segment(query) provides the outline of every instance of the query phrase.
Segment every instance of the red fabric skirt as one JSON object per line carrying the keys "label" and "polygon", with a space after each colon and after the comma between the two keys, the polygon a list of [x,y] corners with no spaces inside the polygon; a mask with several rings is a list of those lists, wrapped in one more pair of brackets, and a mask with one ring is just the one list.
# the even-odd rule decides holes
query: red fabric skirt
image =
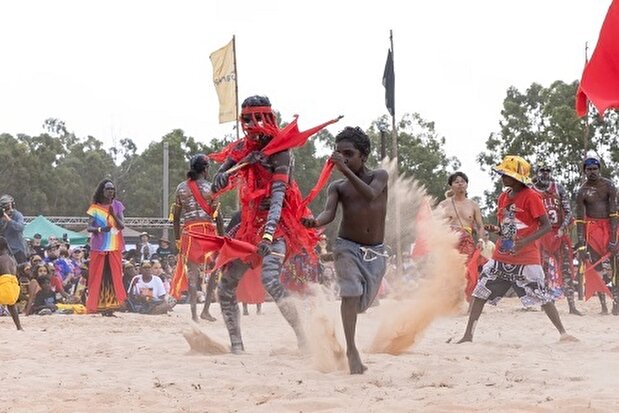
{"label": "red fabric skirt", "polygon": [[[120,251],[91,251],[90,255],[88,285],[88,295],[86,303],[87,313],[94,313],[100,311],[117,309],[127,299],[122,280],[122,255]],[[106,277],[104,273],[106,259],[109,264],[109,275]]]}
{"label": "red fabric skirt", "polygon": [[237,301],[248,304],[262,304],[265,300],[265,291],[261,279],[261,274],[262,266],[256,266],[258,267],[248,269],[243,276],[238,285],[236,293]]}
{"label": "red fabric skirt", "polygon": [[610,240],[610,219],[599,219],[586,217],[586,228],[586,242],[600,257],[606,254]]}
{"label": "red fabric skirt", "polygon": [[206,251],[202,249],[198,243],[192,242],[192,238],[188,233],[189,231],[202,234],[216,234],[216,226],[211,222],[206,221],[202,222],[191,222],[184,225],[180,241],[181,246],[170,288],[170,294],[178,300],[182,293],[188,290],[188,278],[186,272],[186,265],[187,261],[200,265],[204,264],[208,264],[213,261],[215,251]]}

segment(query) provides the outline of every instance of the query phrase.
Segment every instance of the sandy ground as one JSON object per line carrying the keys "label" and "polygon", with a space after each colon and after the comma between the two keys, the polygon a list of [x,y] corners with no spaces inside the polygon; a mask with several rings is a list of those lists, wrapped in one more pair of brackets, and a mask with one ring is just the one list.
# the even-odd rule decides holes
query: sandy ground
{"label": "sandy ground", "polygon": [[[566,301],[559,301],[558,306],[568,331],[580,339],[580,343],[558,343],[558,335],[541,311],[521,311],[518,299],[506,299],[497,307],[486,306],[473,344],[454,345],[464,330],[467,317],[463,314],[437,320],[432,323],[415,346],[399,356],[363,352],[362,357],[369,369],[363,376],[350,376],[344,371],[321,373],[313,366],[311,359],[297,352],[293,333],[272,303],[265,304],[263,316],[255,316],[255,306],[250,307],[251,315],[242,318],[247,353],[239,356],[191,354],[181,331],[188,327],[189,311],[186,305],[177,306],[170,316],[146,316],[120,313],[116,319],[99,316],[34,316],[22,318],[25,332],[16,332],[9,317],[0,317],[0,412],[116,412],[139,411],[166,412],[394,412],[420,411],[452,412],[497,410],[503,412],[619,412],[619,317],[597,315],[599,306],[595,300],[580,305],[588,314],[585,318],[566,315]],[[360,316],[357,335],[361,350],[369,348],[381,318],[381,305]],[[217,340],[227,344],[227,333],[219,316],[215,323],[201,323],[201,327]],[[327,309],[339,323],[338,303],[329,301]],[[335,331],[343,344],[343,335],[338,322]]]}

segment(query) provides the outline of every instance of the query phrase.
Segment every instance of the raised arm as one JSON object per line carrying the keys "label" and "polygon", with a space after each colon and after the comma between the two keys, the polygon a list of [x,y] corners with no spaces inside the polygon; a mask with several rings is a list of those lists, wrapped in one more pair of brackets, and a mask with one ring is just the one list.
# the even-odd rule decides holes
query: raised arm
{"label": "raised arm", "polygon": [[371,183],[367,184],[348,167],[344,160],[344,156],[338,152],[334,152],[331,157],[331,159],[334,163],[336,167],[342,174],[346,176],[356,190],[369,202],[378,198],[384,191],[388,183],[388,175],[387,171],[380,169],[374,171],[374,176]]}
{"label": "raised arm", "polygon": [[323,226],[331,222],[335,219],[337,208],[339,201],[339,193],[337,185],[337,181],[330,184],[328,191],[327,198],[324,210],[315,218],[309,218],[305,217],[300,220],[305,227],[312,228]]}
{"label": "raised arm", "polygon": [[217,171],[213,178],[213,182],[211,188],[212,192],[215,193],[226,187],[228,184],[229,174],[226,172],[237,163],[231,158],[227,158]]}
{"label": "raised arm", "polygon": [[117,215],[114,210],[113,205],[110,205],[109,209],[109,213],[113,218],[116,223],[117,229],[122,230],[124,229],[124,215],[122,210],[121,209]]}

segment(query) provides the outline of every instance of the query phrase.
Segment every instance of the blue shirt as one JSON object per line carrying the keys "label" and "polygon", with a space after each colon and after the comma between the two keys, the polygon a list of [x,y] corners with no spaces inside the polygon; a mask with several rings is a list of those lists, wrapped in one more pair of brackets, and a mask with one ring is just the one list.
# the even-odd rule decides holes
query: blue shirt
{"label": "blue shirt", "polygon": [[25,227],[25,223],[23,215],[18,210],[13,210],[9,222],[0,221],[0,233],[6,240],[13,254],[20,251],[27,256],[26,245],[23,236],[23,231]]}

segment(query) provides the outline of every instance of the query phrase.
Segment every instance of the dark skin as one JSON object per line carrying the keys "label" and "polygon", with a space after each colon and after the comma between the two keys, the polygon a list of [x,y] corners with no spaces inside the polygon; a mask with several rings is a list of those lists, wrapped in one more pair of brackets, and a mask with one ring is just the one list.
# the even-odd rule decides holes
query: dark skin
{"label": "dark skin", "polygon": [[[587,165],[584,169],[586,180],[577,193],[576,206],[576,223],[578,243],[579,246],[578,255],[580,262],[587,262],[589,254],[591,259],[595,263],[601,258],[595,250],[586,248],[584,217],[602,219],[606,219],[610,217],[611,236],[607,251],[613,256],[617,254],[617,217],[610,215],[617,212],[616,193],[616,188],[610,180],[601,176],[599,167],[594,164],[592,165]],[[604,294],[599,294],[602,310],[602,314],[608,314],[605,298]],[[610,260],[613,272],[615,270],[615,260]],[[619,310],[614,307],[614,313]]]}
{"label": "dark skin", "polygon": [[[115,188],[112,182],[107,182],[104,186],[103,193],[105,201],[104,205],[109,205],[108,213],[110,217],[114,219],[114,226],[119,230],[124,229],[124,217],[122,213],[118,215],[113,211],[112,202],[115,197]],[[94,218],[91,218],[87,231],[92,233],[97,232],[109,232],[112,227],[108,225],[108,226],[101,227],[94,225],[96,224]]]}
{"label": "dark skin", "polygon": [[[365,165],[367,158],[350,141],[340,141],[330,159],[335,166],[346,178],[332,183],[329,188],[325,209],[315,218],[303,218],[301,222],[307,227],[312,228],[323,226],[333,221],[336,215],[338,204],[342,205],[343,213],[339,233],[340,237],[365,245],[374,245],[383,243],[388,193],[388,173],[384,170],[369,170]],[[361,361],[355,342],[357,311],[359,307],[360,297],[341,297],[341,314],[347,346],[347,357],[351,374],[362,374],[367,368]]]}
{"label": "dark skin", "polygon": [[[474,329],[481,314],[487,300],[473,297],[470,310],[469,317],[465,333],[457,343],[472,342]],[[523,247],[535,241],[540,238],[551,230],[551,225],[547,215],[544,215],[538,218],[538,229],[527,237],[516,240],[514,252],[517,254]],[[541,306],[544,311],[561,336],[561,341],[576,341],[576,339],[566,333],[561,321],[557,310],[553,302],[551,302]],[[511,187],[508,197],[513,198],[520,192],[525,189],[525,185],[515,179],[502,174],[502,182],[505,187]]]}
{"label": "dark skin", "polygon": [[[200,271],[199,264],[187,260],[187,272],[189,280],[189,295],[190,307],[193,321],[198,323],[197,304],[197,292],[200,282]],[[177,250],[180,250],[180,241],[182,232],[181,225],[181,219],[183,204],[183,200],[179,194],[177,194],[175,203],[172,211],[173,217],[173,228]],[[210,300],[207,299],[200,317],[208,321],[214,321],[217,319],[211,315],[209,311],[210,304]],[[210,204],[212,208],[214,207],[211,193],[204,191],[200,189],[202,197]],[[208,174],[206,170],[197,175],[197,179],[208,179]],[[209,288],[211,292],[215,285],[209,281]],[[210,297],[208,290],[207,297]]]}
{"label": "dark skin", "polygon": [[[0,274],[10,274],[17,275],[17,265],[15,259],[9,255],[8,249],[4,248],[0,253]],[[18,330],[23,331],[19,318],[18,312],[15,305],[6,305],[17,329]]]}
{"label": "dark skin", "polygon": [[[152,310],[152,314],[165,314],[170,309],[169,305],[165,301],[165,294],[157,297],[162,302],[158,305]],[[151,267],[142,267],[141,270],[142,279],[145,283],[149,283],[153,278],[152,271]],[[139,302],[145,302],[149,301],[150,297],[146,297],[139,294],[134,294],[134,299]]]}

